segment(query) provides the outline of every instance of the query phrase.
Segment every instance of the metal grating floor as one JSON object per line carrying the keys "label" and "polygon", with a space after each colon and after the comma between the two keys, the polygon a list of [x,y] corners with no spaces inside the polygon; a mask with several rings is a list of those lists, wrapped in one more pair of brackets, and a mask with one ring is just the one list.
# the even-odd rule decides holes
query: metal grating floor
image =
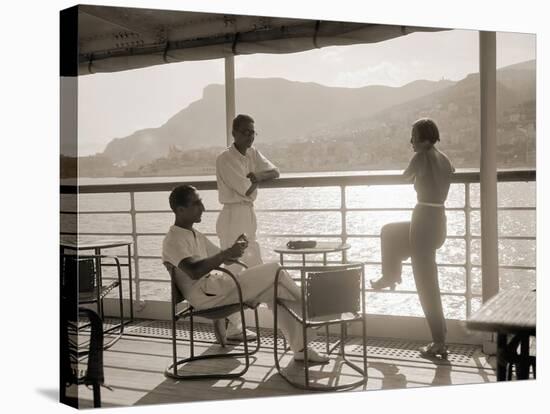
{"label": "metal grating floor", "polygon": [[[486,361],[480,361],[481,352],[480,347],[471,345],[449,344],[449,353],[447,361],[422,357],[417,349],[426,343],[404,339],[378,338],[369,337],[367,341],[367,353],[369,358],[417,361],[430,361],[437,363],[457,365],[476,366],[483,365],[489,367]],[[125,326],[124,335],[165,339],[171,339],[171,322],[158,320],[138,320]],[[216,343],[215,337],[212,325],[208,323],[195,323],[195,342]],[[358,357],[362,355],[362,345],[359,337],[351,337],[346,345],[346,354]],[[261,348],[272,349],[274,338],[272,329],[260,328]],[[176,337],[180,340],[189,340],[189,322],[177,322]],[[317,336],[309,345],[322,352],[326,351],[326,345],[324,331],[320,329]],[[337,343],[339,336],[331,335],[328,340],[331,348]],[[278,335],[278,348],[283,350],[283,342],[282,337]],[[118,323],[116,319],[105,321],[106,325]]]}

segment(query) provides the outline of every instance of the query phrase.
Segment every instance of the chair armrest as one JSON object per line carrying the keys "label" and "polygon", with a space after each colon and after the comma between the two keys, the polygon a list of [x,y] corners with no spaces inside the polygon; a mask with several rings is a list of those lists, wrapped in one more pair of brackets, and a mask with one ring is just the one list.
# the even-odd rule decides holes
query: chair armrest
{"label": "chair armrest", "polygon": [[[115,263],[114,265],[117,269],[117,275],[118,283],[121,284],[122,282],[122,277],[120,260],[119,260],[118,256],[114,255],[103,255],[99,254],[101,255],[93,255],[79,256],[82,257],[96,259],[113,259]],[[101,267],[102,266],[107,264],[101,263]],[[131,259],[129,256],[128,260],[130,261]],[[112,264],[108,266],[113,266]]]}
{"label": "chair armrest", "polygon": [[97,259],[101,259],[105,258],[108,259],[112,259],[116,262],[117,266],[120,266],[120,261],[117,255],[105,255],[101,254],[99,255],[81,255],[77,257],[80,258],[84,258]]}
{"label": "chair armrest", "polygon": [[[112,259],[115,261],[115,265],[117,269],[117,277],[120,284],[122,282],[121,267],[120,261],[117,255],[98,255],[99,258],[105,258]],[[128,259],[129,263],[131,260],[131,259],[129,256]]]}
{"label": "chair armrest", "polygon": [[[242,291],[240,284],[234,274],[229,270],[222,267],[218,267],[212,270],[214,270],[219,271],[226,274],[231,277],[237,288],[238,296],[240,305],[241,304],[243,304]],[[239,263],[241,264],[246,267],[247,266],[243,264],[245,263]]]}

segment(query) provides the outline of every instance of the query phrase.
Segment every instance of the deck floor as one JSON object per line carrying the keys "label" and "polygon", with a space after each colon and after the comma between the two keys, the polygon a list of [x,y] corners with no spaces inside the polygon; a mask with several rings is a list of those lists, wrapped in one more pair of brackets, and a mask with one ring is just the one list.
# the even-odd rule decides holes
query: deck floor
{"label": "deck floor", "polygon": [[[248,372],[240,378],[228,380],[215,379],[211,380],[178,381],[165,377],[164,371],[171,361],[170,324],[163,321],[139,321],[125,328],[125,335],[113,346],[104,352],[105,383],[112,389],[102,388],[102,407],[166,403],[207,401],[308,394],[316,391],[304,391],[290,385],[278,374],[274,364],[272,331],[267,329],[261,331],[261,348],[253,357]],[[496,382],[494,357],[488,358],[479,347],[467,345],[451,345],[448,360],[422,358],[417,349],[422,343],[401,339],[369,338],[367,343],[368,365],[368,379],[367,384],[340,392],[411,388],[418,387]],[[315,384],[332,385],[357,381],[359,374],[343,363],[337,351],[333,351],[330,364],[310,366],[310,378]],[[221,348],[215,343],[211,325],[199,324],[195,339],[195,353],[219,352]],[[192,368],[195,372],[210,369],[226,372],[238,371],[242,366],[242,360],[224,359],[213,361],[197,361]],[[303,363],[293,362],[290,352],[285,354],[281,340],[278,345],[280,363],[290,377],[303,382]],[[350,360],[361,367],[362,363],[360,340],[352,337],[345,348]],[[178,353],[180,357],[188,355],[189,349],[187,326],[179,325],[178,333]],[[92,392],[81,385],[78,389],[80,408],[92,407]],[[325,336],[319,335],[312,345],[321,352],[325,350]],[[330,342],[334,344],[337,338],[329,337]],[[76,393],[74,386],[67,394]],[[231,346],[225,349],[229,351],[237,348]]]}

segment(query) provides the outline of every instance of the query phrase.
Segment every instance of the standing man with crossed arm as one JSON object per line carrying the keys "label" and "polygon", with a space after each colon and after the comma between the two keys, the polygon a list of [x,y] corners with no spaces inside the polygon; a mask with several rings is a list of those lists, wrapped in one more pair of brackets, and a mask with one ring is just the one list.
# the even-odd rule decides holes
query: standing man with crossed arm
{"label": "standing man with crossed arm", "polygon": [[[244,234],[248,242],[248,247],[240,259],[250,267],[262,264],[261,250],[256,238],[257,222],[253,204],[257,196],[258,185],[262,182],[278,178],[280,173],[277,167],[264,156],[252,145],[257,134],[255,130],[254,119],[248,115],[240,114],[233,120],[232,133],[235,142],[218,156],[216,162],[216,173],[219,201],[223,207],[216,224],[216,229],[222,250],[232,246],[239,237]],[[233,332],[239,334],[238,315],[230,315],[227,334],[229,338]],[[250,338],[254,333],[250,331]]]}

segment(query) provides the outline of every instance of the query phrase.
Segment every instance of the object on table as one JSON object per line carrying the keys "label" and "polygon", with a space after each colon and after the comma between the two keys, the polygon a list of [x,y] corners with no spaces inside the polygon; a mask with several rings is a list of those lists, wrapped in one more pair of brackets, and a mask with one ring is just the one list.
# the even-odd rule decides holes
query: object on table
{"label": "object on table", "polygon": [[315,248],[318,242],[314,241],[310,241],[296,240],[294,241],[289,241],[287,244],[287,248],[292,249],[299,250],[297,249]]}

